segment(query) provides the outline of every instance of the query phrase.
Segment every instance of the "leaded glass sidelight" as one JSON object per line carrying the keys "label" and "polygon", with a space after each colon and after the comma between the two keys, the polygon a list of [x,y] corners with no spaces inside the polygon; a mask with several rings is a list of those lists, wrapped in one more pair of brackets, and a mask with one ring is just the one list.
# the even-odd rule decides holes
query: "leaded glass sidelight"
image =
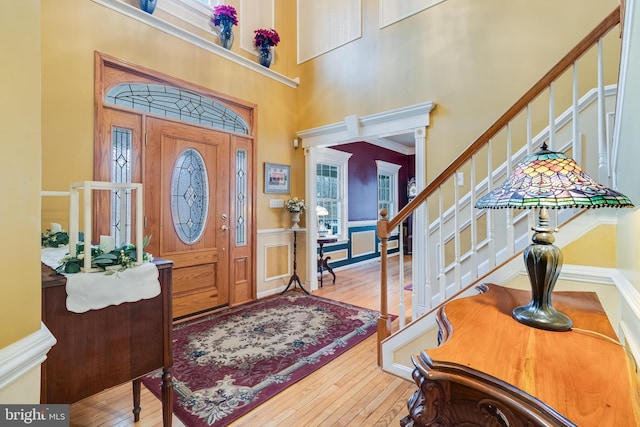
{"label": "leaded glass sidelight", "polygon": [[104,99],[106,103],[125,107],[140,111],[210,127],[249,135],[249,128],[246,122],[238,114],[211,98],[186,90],[160,84],[142,83],[123,83],[109,89]]}
{"label": "leaded glass sidelight", "polygon": [[[132,178],[131,160],[132,154],[132,130],[118,127],[112,127],[111,162],[111,181],[118,183],[132,183]],[[131,241],[131,190],[124,190],[120,189],[111,191],[111,236],[114,236],[116,247]]]}
{"label": "leaded glass sidelight", "polygon": [[247,228],[246,224],[247,212],[247,202],[246,197],[248,188],[247,183],[247,169],[248,165],[247,160],[247,150],[237,150],[236,153],[236,245],[246,245],[247,241]]}
{"label": "leaded glass sidelight", "polygon": [[172,217],[175,229],[181,241],[187,244],[192,244],[200,238],[204,230],[208,212],[209,198],[208,177],[204,160],[197,150],[189,148],[181,152],[176,160],[171,181],[171,193],[170,198]]}

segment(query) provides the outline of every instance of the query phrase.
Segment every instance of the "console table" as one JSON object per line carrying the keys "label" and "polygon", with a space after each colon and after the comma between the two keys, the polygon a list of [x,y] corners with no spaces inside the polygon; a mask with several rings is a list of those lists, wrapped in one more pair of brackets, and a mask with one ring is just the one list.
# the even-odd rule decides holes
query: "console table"
{"label": "console table", "polygon": [[71,404],[113,386],[133,381],[133,406],[134,420],[138,422],[140,411],[140,391],[141,377],[159,368],[163,368],[162,401],[164,426],[171,426],[173,397],[172,374],[172,313],[171,309],[172,261],[158,259],[154,261],[158,269],[161,292],[157,297],[80,313],[71,312],[66,309],[66,278],[42,263],[42,320],[58,341],[51,349],[41,369],[41,403]]}
{"label": "console table", "polygon": [[619,343],[596,294],[591,292],[554,292],[554,305],[573,320],[573,329],[566,332],[545,331],[520,324],[511,317],[512,308],[529,302],[531,292],[510,289],[495,285],[482,285],[483,294],[451,301],[439,311],[441,345],[413,357],[414,366],[413,377],[419,389],[408,401],[409,413],[400,424],[404,426],[571,426],[589,427],[614,426],[637,427],[640,423],[637,397],[624,348]]}
{"label": "console table", "polygon": [[318,237],[317,241],[319,248],[319,254],[318,263],[317,267],[320,274],[320,287],[323,287],[323,271],[326,269],[333,277],[333,282],[335,284],[336,276],[332,269],[329,265],[328,262],[330,258],[329,256],[325,257],[323,252],[323,248],[324,244],[337,242],[337,237]]}

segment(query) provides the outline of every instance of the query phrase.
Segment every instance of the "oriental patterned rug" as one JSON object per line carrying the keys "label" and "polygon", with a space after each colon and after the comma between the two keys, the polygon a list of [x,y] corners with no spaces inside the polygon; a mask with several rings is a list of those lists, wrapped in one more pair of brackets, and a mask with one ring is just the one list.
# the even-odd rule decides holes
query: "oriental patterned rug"
{"label": "oriental patterned rug", "polygon": [[[299,292],[290,291],[282,295],[273,296],[176,325],[173,335],[174,414],[188,426],[223,426],[228,424],[343,353],[375,332],[379,312]],[[156,395],[160,396],[161,370],[143,379],[143,384]]]}

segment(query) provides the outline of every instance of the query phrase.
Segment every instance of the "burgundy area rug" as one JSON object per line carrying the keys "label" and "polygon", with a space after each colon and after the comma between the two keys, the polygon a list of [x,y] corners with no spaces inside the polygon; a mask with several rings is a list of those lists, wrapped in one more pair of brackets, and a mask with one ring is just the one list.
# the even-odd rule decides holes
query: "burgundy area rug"
{"label": "burgundy area rug", "polygon": [[[379,312],[299,292],[290,291],[282,295],[273,296],[204,317],[176,325],[173,334],[174,413],[186,426],[223,426],[238,418],[289,386],[335,358],[374,333]],[[161,395],[161,370],[143,379],[143,384],[157,396]]]}

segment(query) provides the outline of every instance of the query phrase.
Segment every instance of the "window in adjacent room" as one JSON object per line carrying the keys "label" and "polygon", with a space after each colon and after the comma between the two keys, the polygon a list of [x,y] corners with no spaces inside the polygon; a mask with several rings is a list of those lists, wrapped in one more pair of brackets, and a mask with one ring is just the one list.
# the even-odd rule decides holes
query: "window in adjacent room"
{"label": "window in adjacent room", "polygon": [[388,212],[387,218],[390,219],[398,212],[398,172],[401,167],[400,165],[395,164],[379,160],[376,160],[377,168],[378,211],[376,217],[378,217],[381,209],[386,208]]}
{"label": "window in adjacent room", "polygon": [[329,214],[321,219],[331,235],[337,235],[339,239],[347,237],[347,210],[348,206],[347,201],[347,174],[348,159],[352,154],[330,149],[320,149],[316,166],[316,202],[318,206],[322,206],[326,208]]}

